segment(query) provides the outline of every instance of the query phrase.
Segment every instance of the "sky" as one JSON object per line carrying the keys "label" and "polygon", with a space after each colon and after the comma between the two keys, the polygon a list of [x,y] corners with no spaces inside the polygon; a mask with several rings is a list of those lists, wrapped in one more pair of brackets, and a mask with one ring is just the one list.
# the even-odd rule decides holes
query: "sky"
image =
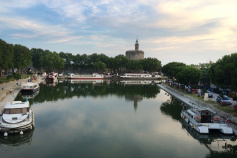
{"label": "sky", "polygon": [[0,38],[8,43],[24,45],[29,48],[41,48],[46,50],[76,54],[84,54],[102,53],[110,57],[114,57],[120,54],[125,55],[126,50],[135,50],[135,42],[138,37],[139,49],[144,51],[144,57],[157,58],[164,65],[170,62],[182,62],[186,64],[193,64],[206,63],[211,61],[215,62],[220,59],[225,55],[229,55],[237,52],[237,0],[152,0],[0,0]]}

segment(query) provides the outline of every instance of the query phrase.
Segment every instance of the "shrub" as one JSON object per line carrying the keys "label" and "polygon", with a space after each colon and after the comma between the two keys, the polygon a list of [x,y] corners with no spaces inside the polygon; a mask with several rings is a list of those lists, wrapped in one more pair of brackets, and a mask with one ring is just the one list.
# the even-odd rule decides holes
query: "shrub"
{"label": "shrub", "polygon": [[13,78],[13,75],[8,75],[7,78],[8,81],[10,78]]}

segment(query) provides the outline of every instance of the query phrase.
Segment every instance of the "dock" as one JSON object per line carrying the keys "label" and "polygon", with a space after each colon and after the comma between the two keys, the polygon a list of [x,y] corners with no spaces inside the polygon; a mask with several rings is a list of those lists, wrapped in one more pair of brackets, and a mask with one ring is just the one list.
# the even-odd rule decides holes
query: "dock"
{"label": "dock", "polygon": [[228,116],[229,120],[228,126],[230,126],[233,130],[235,136],[237,136],[237,118],[225,112],[218,109],[217,109],[211,105],[204,102],[198,100],[188,95],[173,88],[167,85],[163,84],[157,84],[158,88],[159,87],[171,95],[178,100],[182,102],[188,106],[195,108],[199,108],[201,107],[208,108],[218,113],[222,118],[226,119],[226,116]]}

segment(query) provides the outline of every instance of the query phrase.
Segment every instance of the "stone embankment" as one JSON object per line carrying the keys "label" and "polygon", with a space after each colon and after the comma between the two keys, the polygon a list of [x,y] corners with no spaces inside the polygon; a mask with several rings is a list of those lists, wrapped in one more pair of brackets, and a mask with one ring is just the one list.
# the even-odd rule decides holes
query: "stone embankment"
{"label": "stone embankment", "polygon": [[222,118],[226,119],[228,115],[229,122],[231,122],[227,124],[232,127],[234,131],[234,134],[237,135],[237,118],[234,116],[230,114],[220,110],[214,107],[214,106],[203,101],[200,101],[188,95],[173,88],[165,84],[158,84],[158,86],[179,100],[190,106],[199,107],[203,107],[208,108],[218,113]]}
{"label": "stone embankment", "polygon": [[[14,101],[14,100],[20,91],[21,89],[21,85],[27,82],[29,78],[25,78],[27,79],[22,79],[3,84],[0,84],[0,112],[2,111],[7,102],[9,102]],[[42,77],[38,77],[37,80],[34,80],[31,82],[35,82],[40,83],[45,79]]]}

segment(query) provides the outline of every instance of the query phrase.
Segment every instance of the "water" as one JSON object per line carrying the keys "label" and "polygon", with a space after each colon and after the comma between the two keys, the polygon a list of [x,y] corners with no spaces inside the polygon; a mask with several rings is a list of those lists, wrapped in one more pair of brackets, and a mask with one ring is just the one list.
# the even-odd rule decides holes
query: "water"
{"label": "water", "polygon": [[[0,157],[6,158],[15,157],[21,158],[32,157],[47,157],[51,158],[70,157],[97,157],[95,158],[106,157],[127,157],[131,158],[156,157],[168,158],[173,157],[177,158],[190,157],[196,158],[207,157],[237,157],[237,141],[231,141],[229,137],[216,133],[209,135],[200,135],[184,123],[182,121],[180,117],[182,106],[170,96],[160,89],[154,84],[149,84],[131,85],[118,82],[90,83],[77,83],[63,82],[56,85],[41,85],[39,94],[35,94],[34,99],[29,99],[32,108],[35,114],[35,129],[29,132],[25,132],[23,136],[17,135],[11,135],[7,137],[0,136]],[[18,94],[16,100],[24,100],[25,95]]]}

